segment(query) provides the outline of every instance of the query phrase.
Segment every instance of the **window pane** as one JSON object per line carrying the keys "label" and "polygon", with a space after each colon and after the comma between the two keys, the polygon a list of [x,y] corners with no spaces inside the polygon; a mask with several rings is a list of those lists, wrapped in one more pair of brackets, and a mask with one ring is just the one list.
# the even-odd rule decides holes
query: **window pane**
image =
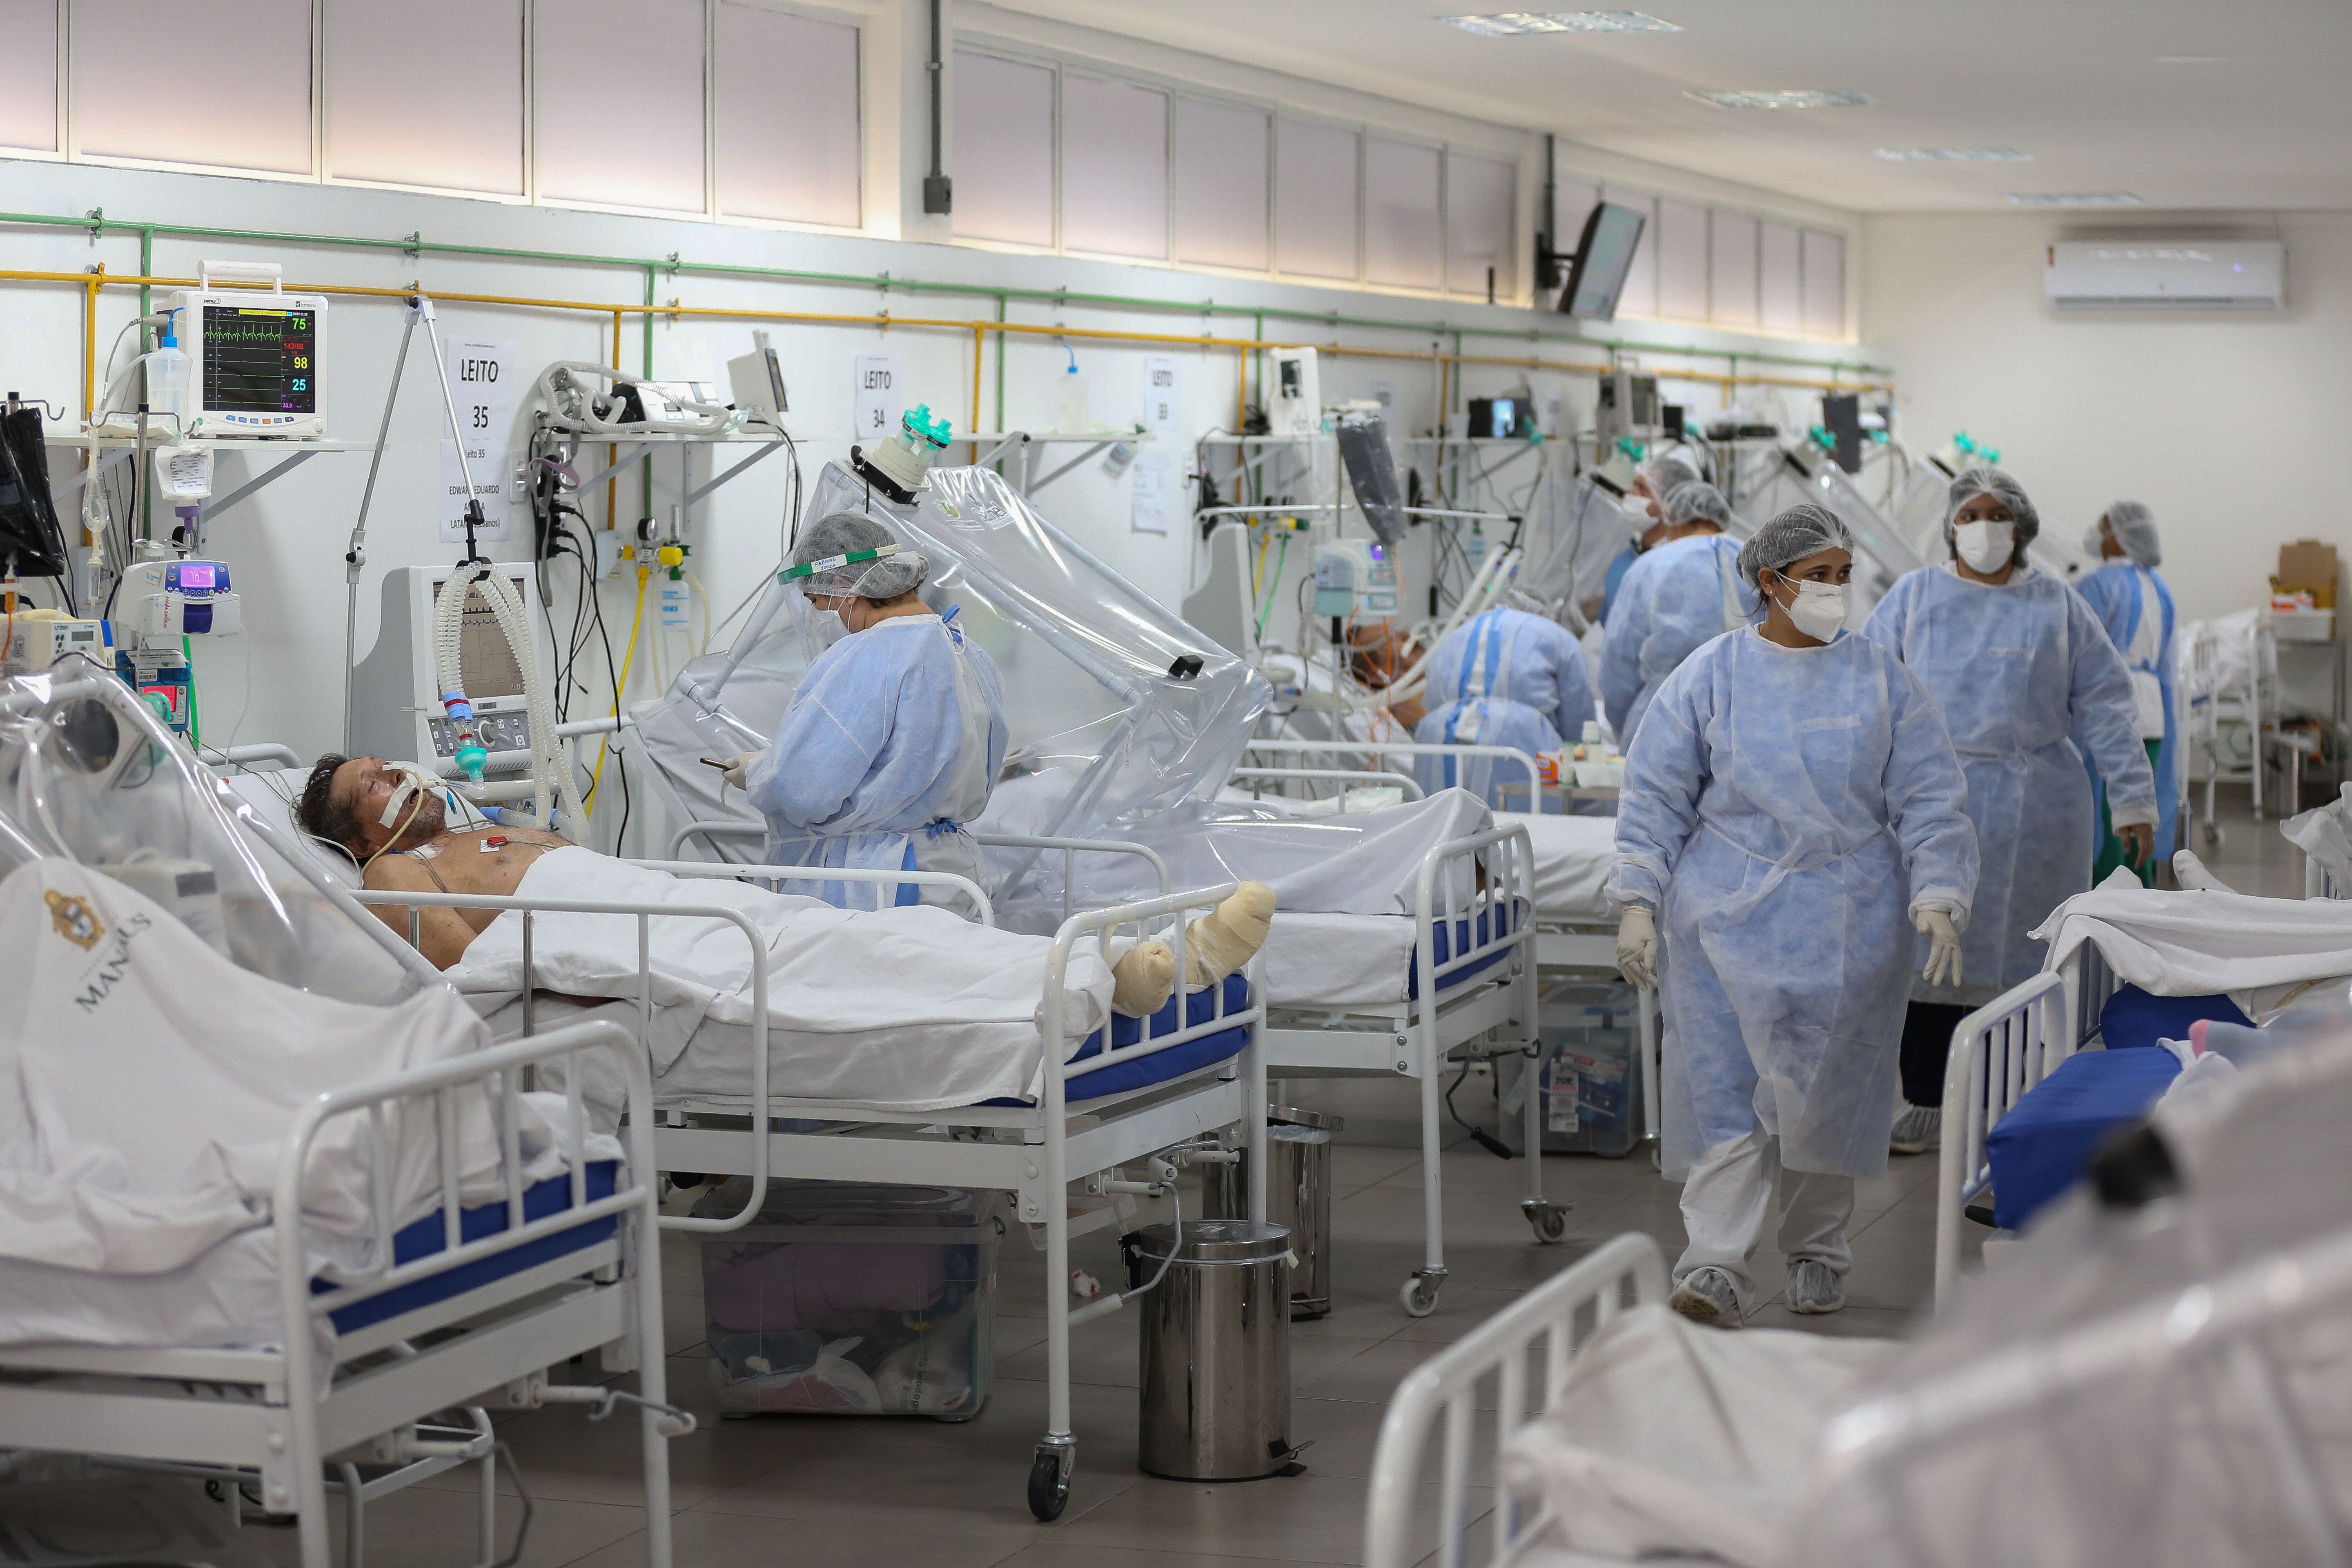
{"label": "window pane", "polygon": [[1495,298],[1508,302],[1516,288],[1516,164],[1449,150],[1446,158],[1446,286],[1451,292],[1486,297],[1489,268],[1493,268]]}
{"label": "window pane", "polygon": [[1669,320],[1704,321],[1708,318],[1708,214],[1705,207],[1662,198],[1659,216],[1659,317]]}
{"label": "window pane", "polygon": [[73,12],[72,88],[77,136],[81,153],[304,174],[311,173],[311,29],[309,0],[220,0],[197,13],[166,12],[150,0],[77,0]]}
{"label": "window pane", "polygon": [[718,8],[716,140],[720,211],[734,216],[854,227],[861,223],[858,27],[727,2]]}
{"label": "window pane", "polygon": [[1062,180],[1064,248],[1163,261],[1168,256],[1167,167],[1168,94],[1123,82],[1065,74],[1063,91]]}
{"label": "window pane", "polygon": [[959,50],[955,56],[953,194],[952,232],[958,237],[1042,247],[1054,245],[1054,72],[1051,68]]}
{"label": "window pane", "polygon": [[0,146],[43,152],[57,151],[57,7],[55,0],[0,0],[0,36],[10,39],[9,47],[0,53]]}
{"label": "window pane", "polygon": [[1712,216],[1711,319],[1717,325],[1751,331],[1758,322],[1758,222],[1754,217],[1717,210]]}
{"label": "window pane", "polygon": [[[511,195],[524,191],[523,148],[522,0],[406,0],[391,6],[375,0],[328,0],[324,32],[328,174],[337,177]],[[429,51],[415,47],[419,37],[436,41]]]}
{"label": "window pane", "polygon": [[1179,97],[1174,109],[1173,202],[1179,259],[1187,263],[1263,270],[1271,261],[1267,216],[1271,126],[1265,110]]}
{"label": "window pane", "polygon": [[1375,284],[1435,289],[1443,286],[1443,260],[1439,220],[1440,152],[1434,147],[1370,138],[1366,162],[1365,247],[1367,279]]}
{"label": "window pane", "polygon": [[1658,314],[1657,257],[1659,252],[1657,201],[1654,196],[1611,186],[1604,193],[1606,201],[1643,213],[1645,220],[1620,298],[1618,314],[1653,318]]}
{"label": "window pane", "polygon": [[540,193],[549,199],[691,212],[705,210],[704,14],[700,0],[539,0],[536,22],[536,149]]}
{"label": "window pane", "polygon": [[1802,245],[1803,296],[1803,331],[1807,335],[1842,339],[1845,334],[1845,289],[1843,237],[1816,231],[1805,231]]}
{"label": "window pane", "polygon": [[1276,157],[1276,202],[1280,270],[1296,275],[1349,280],[1359,278],[1358,200],[1361,138],[1355,132],[1286,119],[1279,121]]}
{"label": "window pane", "polygon": [[1792,226],[1767,221],[1762,226],[1760,240],[1760,324],[1767,332],[1795,334],[1802,331],[1802,299],[1799,231]]}

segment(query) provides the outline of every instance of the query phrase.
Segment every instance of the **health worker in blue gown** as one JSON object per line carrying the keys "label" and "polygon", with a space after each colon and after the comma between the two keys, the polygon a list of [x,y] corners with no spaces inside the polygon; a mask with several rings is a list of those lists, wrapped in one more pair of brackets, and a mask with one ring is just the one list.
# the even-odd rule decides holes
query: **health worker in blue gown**
{"label": "health worker in blue gown", "polygon": [[[1547,616],[1507,605],[1485,611],[1446,635],[1431,654],[1423,696],[1430,705],[1413,731],[1418,743],[1507,746],[1538,756],[1576,742],[1597,710],[1583,652],[1573,635]],[[1461,786],[1498,806],[1516,803],[1528,809],[1525,770],[1510,760],[1480,755],[1442,758],[1422,754],[1413,760],[1417,780],[1425,791]]]}
{"label": "health worker in blue gown", "polygon": [[[803,532],[786,574],[804,596],[794,610],[819,647],[769,749],[730,759],[726,775],[768,819],[771,864],[955,872],[979,879],[982,856],[966,827],[986,806],[1008,743],[1001,676],[990,658],[917,595],[929,567],[922,555],[900,547],[885,524],[857,512],[831,513]],[[784,890],[821,890],[824,900],[848,909],[933,902],[969,912],[969,902],[933,887],[834,881]]]}
{"label": "health worker in blue gown", "polygon": [[1609,563],[1604,579],[1604,595],[1597,616],[1591,616],[1605,624],[1612,609],[1623,580],[1634,563],[1664,536],[1670,526],[1663,509],[1664,497],[1685,483],[1697,482],[1699,475],[1688,463],[1673,457],[1656,457],[1642,466],[1622,505],[1630,537],[1628,542]]}
{"label": "health worker in blue gown", "polygon": [[1940,707],[1962,763],[1983,867],[1963,953],[1965,982],[1956,996],[1916,985],[1904,1029],[1903,1087],[1906,1107],[1894,1132],[1896,1152],[1920,1152],[1938,1142],[1944,1076],[1952,1031],[1968,1013],[2042,970],[2047,944],[2031,935],[2065,899],[2089,889],[2096,819],[2084,748],[2107,781],[2113,814],[2137,867],[2149,859],[2158,814],[2153,772],[2141,742],[2126,667],[2096,615],[2067,584],[2025,563],[2025,548],[2039,532],[2039,517],[2021,485],[1998,468],[1966,468],[1948,487],[1945,534],[1951,560],[1900,577],[1869,618],[1864,632],[1905,662]]}
{"label": "health worker in blue gown", "polygon": [[1724,535],[1732,517],[1727,501],[1714,486],[1695,481],[1673,489],[1662,501],[1668,530],[1628,571],[1605,626],[1601,679],[1603,705],[1621,748],[1629,747],[1644,712],[1667,677],[1697,648],[1725,632],[1747,625],[1755,608],[1745,595],[1735,565],[1740,545]]}
{"label": "health worker in blue gown", "polygon": [[[2175,701],[2175,610],[2168,586],[2157,570],[2161,562],[2160,539],[2150,508],[2137,501],[2121,500],[2113,503],[2083,539],[2084,548],[2103,562],[2100,567],[2075,582],[2075,589],[2090,605],[2123,657],[2131,680],[2137,729],[2155,771],[2158,816],[2155,855],[2137,868],[2142,883],[2153,887],[2156,869],[2178,847],[2179,743]],[[2094,886],[2129,862],[2128,851],[2113,827],[2108,793],[2093,760],[2089,764],[2099,807],[2098,850],[2092,872]]]}
{"label": "health worker in blue gown", "polygon": [[1609,895],[1622,909],[1619,967],[1635,984],[1660,986],[1668,1032],[1662,1073],[1664,1173],[1680,1181],[1688,1247],[1675,1267],[1674,1308],[1695,1320],[1736,1327],[1762,1294],[1750,1265],[1771,1220],[1787,1259],[1786,1302],[1798,1313],[1842,1308],[1856,1180],[1884,1171],[1896,1089],[1898,1040],[1920,935],[1928,941],[1928,975],[1955,979],[1979,873],[1961,770],[1936,703],[1885,647],[1842,628],[1851,604],[1852,534],[1827,510],[1805,503],[1778,513],[1739,552],[1739,575],[1764,600],[1764,623],[1715,638],[1682,663],[1659,689],[1629,752]]}

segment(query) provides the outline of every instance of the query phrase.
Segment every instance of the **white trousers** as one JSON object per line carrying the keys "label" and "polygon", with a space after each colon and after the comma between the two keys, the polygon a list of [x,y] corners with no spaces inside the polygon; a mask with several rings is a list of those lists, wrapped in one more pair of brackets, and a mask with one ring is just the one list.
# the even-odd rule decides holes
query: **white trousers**
{"label": "white trousers", "polygon": [[1743,1315],[1753,1307],[1758,1289],[1749,1265],[1763,1238],[1778,1187],[1779,1247],[1791,1263],[1804,1258],[1824,1262],[1842,1278],[1851,1267],[1851,1248],[1846,1232],[1856,1201],[1853,1177],[1784,1171],[1780,1164],[1778,1141],[1759,1129],[1709,1151],[1692,1164],[1680,1202],[1689,1244],[1672,1271],[1676,1284],[1697,1268],[1714,1266],[1733,1279]]}

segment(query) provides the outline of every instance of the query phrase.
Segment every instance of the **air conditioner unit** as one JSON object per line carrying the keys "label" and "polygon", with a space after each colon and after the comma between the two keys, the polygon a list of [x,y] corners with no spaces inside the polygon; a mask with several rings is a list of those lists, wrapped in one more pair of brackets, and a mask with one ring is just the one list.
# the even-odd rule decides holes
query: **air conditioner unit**
{"label": "air conditioner unit", "polygon": [[2046,249],[2045,299],[2060,309],[2125,309],[2175,308],[2264,310],[2283,307],[2285,248],[2282,241],[2200,241],[2115,240],[2053,243]]}

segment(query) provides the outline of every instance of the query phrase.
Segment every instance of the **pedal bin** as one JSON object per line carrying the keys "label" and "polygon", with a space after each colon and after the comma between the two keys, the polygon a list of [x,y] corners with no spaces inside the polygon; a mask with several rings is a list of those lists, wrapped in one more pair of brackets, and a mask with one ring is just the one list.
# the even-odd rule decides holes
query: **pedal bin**
{"label": "pedal bin", "polygon": [[1296,1455],[1287,1435],[1290,1402],[1289,1312],[1290,1234],[1283,1226],[1240,1219],[1213,1219],[1147,1226],[1120,1238],[1131,1291],[1148,1284],[1168,1264],[1159,1284],[1134,1302],[1140,1312],[1139,1468],[1151,1475],[1186,1480],[1251,1480],[1286,1470]]}
{"label": "pedal bin", "polygon": [[[1290,1311],[1293,1321],[1318,1319],[1329,1313],[1331,1300],[1330,1215],[1333,1136],[1345,1129],[1342,1117],[1286,1107],[1268,1107],[1268,1221],[1289,1228],[1297,1266],[1290,1279]],[[1204,1211],[1208,1217],[1245,1218],[1248,1213],[1247,1147],[1237,1163],[1207,1167],[1204,1183]]]}

